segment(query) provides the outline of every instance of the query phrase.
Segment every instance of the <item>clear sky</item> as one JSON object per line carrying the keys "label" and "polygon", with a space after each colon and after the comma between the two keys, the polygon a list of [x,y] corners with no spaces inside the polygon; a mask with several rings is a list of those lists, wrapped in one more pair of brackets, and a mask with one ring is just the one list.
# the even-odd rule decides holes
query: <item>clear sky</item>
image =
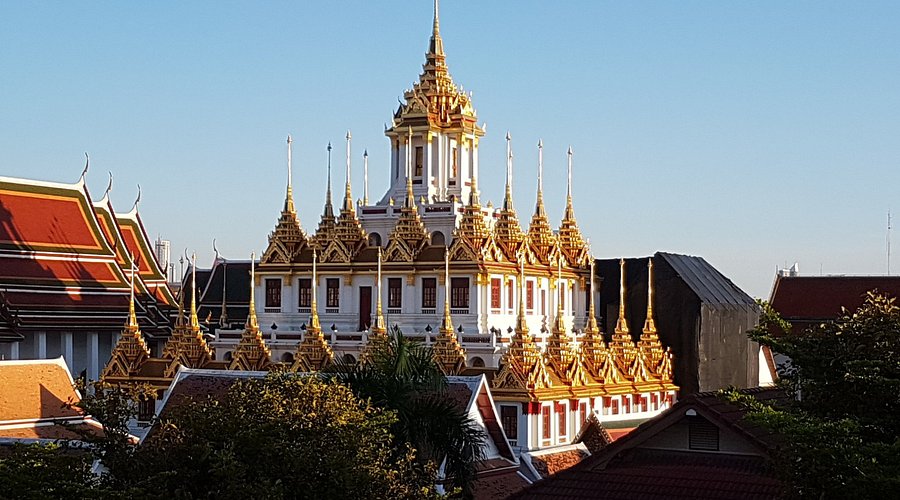
{"label": "clear sky", "polygon": [[[452,76],[469,91],[488,133],[480,143],[482,201],[503,199],[505,132],[511,131],[515,156],[514,198],[522,221],[528,221],[534,205],[538,138],[545,144],[545,197],[551,218],[558,223],[564,207],[566,146],[575,149],[575,212],[598,257],[641,256],[660,250],[703,256],[753,296],[768,296],[776,267],[799,261],[801,274],[886,273],[886,213],[890,207],[900,216],[900,2],[753,1],[581,2],[444,0],[441,6],[441,30]],[[117,210],[128,211],[141,184],[141,212],[149,233],[171,239],[175,257],[186,247],[197,251],[202,263],[211,262],[213,237],[224,256],[236,259],[263,250],[282,206],[286,178],[285,137],[294,134],[294,191],[303,227],[314,231],[324,202],[326,143],[334,142],[335,186],[343,185],[344,133],[353,130],[353,197],[362,197],[362,151],[370,151],[370,198],[380,198],[388,184],[388,142],[382,132],[403,93],[419,75],[431,28],[431,0],[316,2],[0,2],[0,175],[74,183],[82,170],[85,150],[92,155],[88,183],[96,198],[102,195],[110,170],[116,178],[111,197]],[[900,236],[894,265],[900,272]]]}

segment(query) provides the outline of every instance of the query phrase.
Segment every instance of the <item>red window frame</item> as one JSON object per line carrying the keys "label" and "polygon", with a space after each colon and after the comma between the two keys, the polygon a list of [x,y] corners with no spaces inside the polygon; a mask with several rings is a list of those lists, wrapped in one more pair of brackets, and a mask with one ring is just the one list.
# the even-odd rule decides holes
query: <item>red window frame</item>
{"label": "red window frame", "polygon": [[501,309],[501,278],[491,278],[491,309]]}

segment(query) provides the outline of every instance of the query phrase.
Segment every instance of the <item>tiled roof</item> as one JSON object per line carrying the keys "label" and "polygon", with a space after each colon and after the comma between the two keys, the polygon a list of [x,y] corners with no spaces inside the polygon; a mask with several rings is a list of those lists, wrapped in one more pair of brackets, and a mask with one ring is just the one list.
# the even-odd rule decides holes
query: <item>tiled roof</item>
{"label": "tiled roof", "polygon": [[508,468],[490,473],[479,473],[478,477],[473,483],[473,496],[474,500],[493,500],[506,498],[511,495],[521,490],[531,483],[523,475],[519,473],[516,467]]}
{"label": "tiled roof", "polygon": [[536,471],[543,477],[547,477],[561,471],[569,468],[579,463],[585,458],[589,456],[586,452],[580,449],[573,449],[555,453],[549,453],[531,457],[531,462]]}
{"label": "tiled roof", "polygon": [[[777,276],[770,299],[771,306],[785,319],[792,322],[800,322],[818,323],[838,318],[842,307],[852,311],[858,309],[863,303],[867,292],[875,290],[893,297],[900,297],[900,276],[787,276]],[[804,328],[809,325],[797,324],[795,330]]]}
{"label": "tiled roof", "polygon": [[738,459],[709,454],[699,457],[695,454],[652,450],[636,450],[625,459],[608,464],[605,468],[574,467],[522,491],[510,498],[575,499],[777,499],[781,490],[777,480],[762,473],[763,463],[757,458]]}
{"label": "tiled roof", "polygon": [[0,426],[0,438],[20,440],[40,439],[43,440],[79,440],[83,439],[85,434],[100,437],[103,433],[102,428],[99,424],[92,422],[67,425],[60,424],[41,425],[22,427],[8,427]]}
{"label": "tiled roof", "polygon": [[77,409],[64,407],[67,402],[78,402],[80,398],[74,388],[69,373],[58,360],[36,360],[32,361],[0,361],[0,415],[0,422],[8,421],[80,417],[81,413]]}
{"label": "tiled roof", "polygon": [[[646,422],[621,439],[576,465],[535,484],[511,498],[634,498],[638,499],[687,498],[731,498],[758,499],[779,497],[780,483],[767,472],[765,458],[766,452],[778,443],[778,438],[767,430],[743,420],[745,410],[720,398],[714,391],[690,395],[659,416]],[[689,407],[716,424],[737,432],[760,450],[759,456],[689,451],[659,450],[640,447],[658,433],[681,420]],[[776,388],[755,388],[741,391],[760,400],[782,405],[788,398],[784,391]]]}

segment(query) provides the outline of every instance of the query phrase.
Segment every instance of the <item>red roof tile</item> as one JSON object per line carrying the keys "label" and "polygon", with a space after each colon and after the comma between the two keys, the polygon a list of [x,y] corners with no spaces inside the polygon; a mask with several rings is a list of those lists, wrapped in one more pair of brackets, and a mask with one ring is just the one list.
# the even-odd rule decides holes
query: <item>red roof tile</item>
{"label": "red roof tile", "polygon": [[517,468],[508,468],[494,473],[489,473],[479,474],[478,478],[473,482],[473,498],[476,500],[493,500],[506,498],[511,495],[523,489],[530,483],[518,472]]}
{"label": "red roof tile", "polygon": [[783,277],[779,276],[776,280],[770,300],[772,307],[786,319],[804,319],[819,322],[836,318],[840,314],[842,306],[853,312],[862,305],[867,291],[876,290],[894,297],[900,297],[900,277],[886,276],[852,276]]}

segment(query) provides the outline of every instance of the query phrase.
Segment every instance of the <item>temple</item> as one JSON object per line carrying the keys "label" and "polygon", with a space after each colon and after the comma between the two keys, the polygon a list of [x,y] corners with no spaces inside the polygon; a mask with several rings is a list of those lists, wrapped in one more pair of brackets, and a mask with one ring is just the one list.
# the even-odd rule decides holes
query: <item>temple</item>
{"label": "temple", "polygon": [[[654,322],[652,277],[648,278],[646,321],[641,329],[627,323],[625,261],[620,261],[619,318],[608,339],[599,326],[594,300],[599,295],[593,255],[577,224],[572,193],[573,153],[570,147],[563,160],[568,183],[563,220],[555,228],[547,216],[543,191],[544,151],[540,142],[535,172],[537,199],[528,227],[523,228],[513,202],[513,138],[507,133],[506,184],[502,207],[482,206],[478,183],[478,142],[484,135],[471,98],[450,77],[435,3],[433,29],[419,80],[408,90],[385,132],[391,146],[388,191],[371,205],[366,186],[361,202],[354,201],[351,183],[352,134],[346,133],[344,149],[344,189],[337,208],[332,197],[332,145],[328,145],[328,178],[323,209],[314,231],[304,231],[294,202],[292,136],[286,142],[287,182],[283,206],[259,262],[216,259],[211,269],[200,270],[194,261],[182,285],[173,332],[159,355],[152,355],[132,314],[125,324],[102,378],[116,384],[150,383],[162,394],[181,369],[263,372],[276,369],[307,373],[325,370],[339,357],[344,363],[365,362],[373,348],[386,340],[392,327],[432,347],[436,361],[448,377],[484,375],[493,415],[514,454],[529,463],[552,463],[556,453],[580,457],[589,453],[582,435],[608,435],[604,427],[628,429],[672,406],[677,389],[673,382],[673,355],[661,342]],[[133,297],[141,284],[152,294],[155,277],[126,259],[122,263],[136,274]],[[249,303],[235,299],[241,290],[249,295]],[[119,285],[129,287],[119,265]],[[369,157],[362,155],[367,179]],[[588,434],[587,426],[602,428]]]}
{"label": "temple", "polygon": [[98,201],[93,201],[86,187],[83,173],[78,182],[71,184],[0,177],[0,281],[0,359],[45,359],[61,356],[76,376],[97,379],[115,344],[122,326],[129,316],[130,268],[135,267],[134,317],[153,346],[160,346],[169,337],[171,330],[170,314],[176,303],[153,252],[139,214],[137,201],[128,213],[116,213],[108,197],[110,187]]}

